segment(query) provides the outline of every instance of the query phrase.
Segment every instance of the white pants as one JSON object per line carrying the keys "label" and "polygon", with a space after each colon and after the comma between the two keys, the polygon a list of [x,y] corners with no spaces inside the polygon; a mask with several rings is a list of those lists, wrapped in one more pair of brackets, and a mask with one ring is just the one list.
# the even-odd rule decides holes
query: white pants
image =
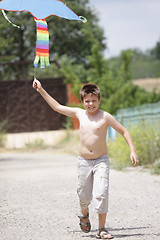
{"label": "white pants", "polygon": [[91,201],[93,195],[93,202],[96,210],[98,214],[103,214],[107,213],[108,209],[108,201],[109,179],[109,159],[108,155],[105,155],[97,159],[88,160],[78,156],[78,186],[77,191],[79,198],[80,202],[80,206],[83,208],[87,208]]}

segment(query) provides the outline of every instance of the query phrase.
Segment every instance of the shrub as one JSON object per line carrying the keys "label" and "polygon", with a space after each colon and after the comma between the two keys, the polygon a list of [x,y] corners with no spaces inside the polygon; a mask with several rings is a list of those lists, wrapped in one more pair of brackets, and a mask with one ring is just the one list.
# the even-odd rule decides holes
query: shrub
{"label": "shrub", "polygon": [[144,166],[149,165],[151,165],[160,158],[160,130],[158,126],[154,125],[145,124],[141,125],[139,124],[138,126],[132,127],[131,131],[131,135],[132,135],[136,150],[140,160],[140,164]]}
{"label": "shrub", "polygon": [[5,142],[6,138],[5,133],[1,132],[0,133],[0,148],[3,147],[4,147]]}
{"label": "shrub", "polygon": [[156,174],[159,175],[160,173],[160,160],[158,161],[156,161],[153,165],[151,172],[152,174]]}
{"label": "shrub", "polygon": [[0,147],[4,147],[5,142],[6,138],[6,130],[5,129],[8,122],[7,120],[2,120],[4,121],[0,122]]}
{"label": "shrub", "polygon": [[34,139],[33,142],[26,143],[26,147],[30,149],[41,149],[46,147],[43,139]]}
{"label": "shrub", "polygon": [[112,167],[120,170],[121,169],[130,165],[130,151],[128,146],[125,140],[122,136],[118,134],[116,140],[109,140],[109,144],[108,145],[109,149],[109,153],[111,160],[111,165]]}
{"label": "shrub", "polygon": [[[137,153],[140,161],[140,165],[147,166],[153,165],[155,161],[157,161],[160,157],[160,134],[159,127],[148,125],[150,124],[143,123],[145,124],[139,124],[135,126],[129,127],[129,131],[133,139],[136,150]],[[109,149],[110,157],[114,159],[111,161],[111,165],[116,168],[121,169],[125,167],[130,165],[129,158],[130,160],[130,150],[126,142],[122,136],[118,134],[116,139],[114,141],[110,140],[109,141]]]}

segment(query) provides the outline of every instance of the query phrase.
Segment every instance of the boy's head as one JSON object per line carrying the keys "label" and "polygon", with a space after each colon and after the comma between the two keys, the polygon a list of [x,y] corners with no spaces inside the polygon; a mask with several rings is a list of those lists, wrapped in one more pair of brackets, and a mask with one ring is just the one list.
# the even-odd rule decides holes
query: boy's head
{"label": "boy's head", "polygon": [[85,96],[88,95],[88,94],[97,96],[98,100],[100,100],[100,90],[98,86],[94,84],[90,83],[85,85],[84,85],[80,91],[80,96],[82,103],[83,101]]}
{"label": "boy's head", "polygon": [[84,107],[88,113],[93,114],[95,114],[97,111],[99,107],[100,101],[100,91],[99,87],[94,84],[86,84],[88,85],[84,85],[80,91],[80,97]]}

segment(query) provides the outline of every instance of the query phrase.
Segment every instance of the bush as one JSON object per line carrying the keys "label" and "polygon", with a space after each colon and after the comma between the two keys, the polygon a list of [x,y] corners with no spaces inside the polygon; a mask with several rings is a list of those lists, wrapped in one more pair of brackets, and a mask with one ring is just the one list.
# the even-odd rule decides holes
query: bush
{"label": "bush", "polygon": [[140,160],[140,165],[141,165],[145,166],[154,164],[160,157],[160,130],[158,126],[154,125],[152,126],[148,124],[142,124],[144,125],[139,125],[135,127],[132,127],[131,132],[131,134],[133,138],[136,150]]}
{"label": "bush", "polygon": [[153,166],[151,172],[152,174],[156,174],[159,175],[160,173],[160,160],[158,161],[156,161]]}
{"label": "bush", "polygon": [[34,141],[32,142],[26,143],[26,147],[30,149],[39,149],[46,148],[45,144],[43,139],[34,139]]}
{"label": "bush", "polygon": [[5,142],[6,138],[5,133],[0,132],[0,148],[3,147],[4,147]]}
{"label": "bush", "polygon": [[112,167],[120,170],[121,169],[130,165],[130,150],[125,140],[122,136],[118,134],[116,140],[109,140],[109,144],[108,145],[109,149],[109,153],[111,160],[111,165]]}
{"label": "bush", "polygon": [[[129,129],[129,131],[133,139],[136,150],[137,153],[140,161],[140,165],[146,166],[150,166],[154,164],[160,157],[160,132],[158,127],[149,125],[150,124],[139,124],[136,126],[134,126]],[[109,149],[110,157],[114,159],[111,161],[111,165],[116,168],[121,169],[125,167],[130,165],[130,150],[126,142],[122,136],[118,134],[116,140],[112,141],[110,139],[109,144]]]}
{"label": "bush", "polygon": [[6,135],[6,130],[5,129],[8,121],[7,120],[3,120],[5,121],[0,122],[0,147],[4,147],[5,142],[6,138],[6,136],[5,133]]}

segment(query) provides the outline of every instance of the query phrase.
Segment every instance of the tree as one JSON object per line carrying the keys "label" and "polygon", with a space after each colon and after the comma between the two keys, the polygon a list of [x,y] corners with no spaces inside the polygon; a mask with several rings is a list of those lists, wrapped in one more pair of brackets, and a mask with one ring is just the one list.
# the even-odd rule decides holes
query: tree
{"label": "tree", "polygon": [[121,77],[122,81],[122,83],[124,83],[132,79],[131,68],[131,64],[133,56],[133,54],[132,50],[129,49],[129,50],[122,51],[121,54],[120,58],[121,60],[121,64],[119,72],[119,77]]}
{"label": "tree", "polygon": [[132,107],[148,103],[153,103],[159,101],[160,101],[160,94],[156,94],[154,91],[150,93],[143,89],[135,85],[131,82],[128,82],[121,86],[121,88],[113,94],[111,96],[109,99],[107,99],[105,107],[110,113],[115,114],[118,109]]}
{"label": "tree", "polygon": [[160,42],[159,40],[156,44],[156,46],[152,49],[151,50],[151,55],[155,57],[156,59],[160,60]]}
{"label": "tree", "polygon": [[[93,40],[98,42],[100,50],[103,51],[106,47],[104,43],[104,32],[98,24],[98,19],[96,15],[92,10],[89,5],[89,0],[77,0],[73,1],[66,1],[66,4],[78,15],[84,15],[88,20],[87,25],[77,21],[72,21],[56,17],[57,16],[51,16],[47,19],[50,36],[50,58],[53,59],[53,53],[57,53],[59,58],[65,54],[71,59],[73,59],[78,63],[82,63],[86,65],[87,61],[86,57],[90,55],[93,42]],[[0,55],[2,61],[13,61],[11,62],[29,60],[33,61],[35,55],[36,37],[36,25],[33,17],[30,13],[22,12],[18,13],[12,12],[7,12],[8,18],[14,23],[21,26],[21,29],[15,28],[4,19],[2,15],[0,15],[0,29],[1,33],[0,38],[1,45],[0,46]],[[91,34],[93,37],[89,38]]]}
{"label": "tree", "polygon": [[20,29],[16,28],[14,28],[11,24],[6,21],[2,15],[0,17],[1,26],[1,30],[0,41],[4,42],[7,38],[9,42],[9,45],[7,41],[3,46],[3,50],[1,47],[1,56],[4,60],[8,58],[9,60],[14,61],[21,61],[31,59],[33,58],[33,45],[32,47],[34,40],[35,42],[35,31],[33,31],[34,26],[33,17],[28,13],[20,12],[22,13],[14,13],[8,12],[7,14],[9,19],[14,23],[22,27]]}
{"label": "tree", "polygon": [[156,102],[160,100],[160,94],[156,94],[155,92],[149,93],[140,87],[136,86],[132,83],[131,66],[133,55],[132,50],[122,51],[121,55],[119,59],[120,61],[119,66],[115,69],[111,69],[109,65],[108,60],[104,59],[103,55],[100,51],[96,43],[95,42],[92,46],[91,54],[88,58],[89,62],[87,71],[88,75],[86,82],[92,82],[96,84],[100,87],[101,91],[101,108],[111,113],[112,114],[116,114],[116,111],[121,108],[131,107],[143,104],[148,103]]}

